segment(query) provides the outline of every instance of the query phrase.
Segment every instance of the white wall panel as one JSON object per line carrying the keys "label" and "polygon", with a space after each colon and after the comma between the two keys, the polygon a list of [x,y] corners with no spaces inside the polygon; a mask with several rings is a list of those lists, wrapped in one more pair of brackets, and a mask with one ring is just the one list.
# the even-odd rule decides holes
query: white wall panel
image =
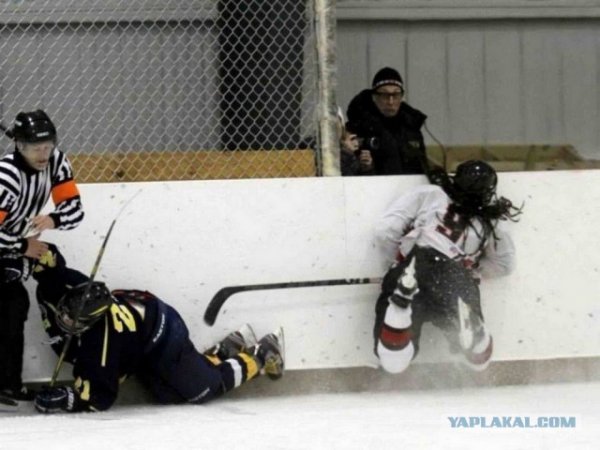
{"label": "white wall panel", "polygon": [[[407,52],[410,56],[410,62],[406,68],[406,87],[407,91],[406,96],[407,102],[420,109],[428,115],[428,123],[435,123],[437,131],[449,129],[450,112],[448,80],[447,74],[448,68],[448,55],[446,49],[446,30],[441,26],[433,25],[426,30],[411,25],[408,50]],[[441,97],[440,93],[445,93]]]}
{"label": "white wall panel", "polygon": [[485,119],[482,143],[518,143],[523,135],[524,125],[522,107],[522,58],[519,33],[511,27],[503,24],[489,26],[484,32],[484,76],[485,81],[484,114]]}
{"label": "white wall panel", "polygon": [[368,42],[368,55],[369,61],[368,65],[370,77],[368,82],[372,82],[372,78],[376,71],[388,64],[390,60],[397,62],[396,68],[404,74],[408,66],[408,54],[406,49],[408,38],[409,24],[388,24],[384,22],[378,27],[370,31]]}
{"label": "white wall panel", "polygon": [[448,133],[451,142],[467,142],[474,137],[480,138],[485,129],[485,92],[483,41],[483,32],[470,28],[462,30],[452,30],[448,32],[446,44],[448,55],[448,69],[446,74],[448,82],[449,109],[452,115],[452,125]]}
{"label": "white wall panel", "polygon": [[[230,297],[212,328],[203,323],[203,313],[211,297],[223,286],[337,278],[376,277],[385,273],[385,261],[373,238],[373,226],[391,200],[413,186],[426,183],[423,176],[373,177],[113,184],[80,186],[87,213],[84,223],[72,232],[46,232],[44,238],[60,245],[70,265],[88,273],[111,221],[124,202],[141,189],[140,193],[119,218],[104,255],[97,278],[108,282],[110,287],[148,289],[175,306],[188,323],[194,341],[201,350],[245,322],[253,323],[258,334],[265,334],[280,324],[285,328],[288,369],[348,367],[374,365],[372,330],[378,285],[292,289],[241,293]],[[482,283],[483,311],[495,341],[494,360],[542,359],[559,357],[600,356],[600,309],[599,305],[600,237],[596,230],[600,217],[600,171],[569,172],[501,173],[499,192],[520,204],[525,201],[525,212],[520,222],[511,226],[518,252],[518,269],[511,276]],[[27,327],[25,363],[26,380],[49,378],[56,359],[41,342],[45,340],[34,300]],[[447,359],[446,346],[437,333],[423,332],[423,351],[416,361],[439,361]]]}
{"label": "white wall panel", "polygon": [[368,64],[368,54],[367,45],[368,37],[361,26],[356,24],[348,23],[347,26],[339,27],[337,31],[336,57],[338,65],[337,70],[337,98],[338,104],[342,106],[345,113],[348,104],[352,96],[364,89],[370,82],[368,79],[374,75]]}
{"label": "white wall panel", "polygon": [[[561,44],[563,48],[562,67],[562,75],[564,79],[564,125],[565,141],[573,143],[576,148],[585,148],[591,142],[598,142],[598,119],[600,115],[600,111],[598,103],[600,98],[599,87],[600,70],[598,64],[598,52],[600,48],[600,37],[590,25],[579,27],[574,24],[565,29]],[[595,157],[600,158],[600,154]]]}
{"label": "white wall panel", "polygon": [[600,2],[596,0],[336,0],[338,7],[338,17],[348,20],[388,20],[392,19],[413,20],[453,20],[476,19],[480,20],[509,18],[513,19],[536,18],[579,18],[600,17]]}
{"label": "white wall panel", "polygon": [[557,33],[549,33],[545,27],[535,26],[523,30],[522,34],[523,44],[523,56],[526,63],[523,67],[524,75],[524,87],[523,92],[525,104],[525,115],[526,127],[524,139],[528,142],[557,142],[564,134],[564,86],[562,66],[560,38]]}

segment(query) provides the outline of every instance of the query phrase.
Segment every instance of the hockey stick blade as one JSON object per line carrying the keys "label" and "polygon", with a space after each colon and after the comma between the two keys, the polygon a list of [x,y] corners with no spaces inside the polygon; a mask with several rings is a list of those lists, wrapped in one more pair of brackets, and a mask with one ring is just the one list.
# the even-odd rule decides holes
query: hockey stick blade
{"label": "hockey stick blade", "polygon": [[213,326],[220,311],[225,302],[233,295],[242,292],[261,290],[266,290],[328,286],[348,285],[371,284],[380,284],[383,278],[351,278],[349,279],[337,279],[295,282],[289,282],[265,284],[232,286],[226,287],[219,290],[213,297],[206,308],[204,316],[204,322],[210,326]]}

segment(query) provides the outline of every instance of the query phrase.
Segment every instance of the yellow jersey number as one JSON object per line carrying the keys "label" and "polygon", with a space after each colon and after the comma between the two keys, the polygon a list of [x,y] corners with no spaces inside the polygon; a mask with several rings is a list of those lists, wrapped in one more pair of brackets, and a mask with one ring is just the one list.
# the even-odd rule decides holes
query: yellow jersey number
{"label": "yellow jersey number", "polygon": [[119,333],[123,332],[124,328],[131,332],[136,332],[136,325],[135,320],[131,312],[123,305],[116,304],[112,304],[110,308],[114,329]]}

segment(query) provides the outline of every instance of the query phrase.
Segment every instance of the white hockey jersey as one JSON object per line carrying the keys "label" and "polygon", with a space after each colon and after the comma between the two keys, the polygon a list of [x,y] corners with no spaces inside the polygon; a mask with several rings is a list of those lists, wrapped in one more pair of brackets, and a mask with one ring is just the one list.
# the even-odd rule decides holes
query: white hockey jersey
{"label": "white hockey jersey", "polygon": [[467,267],[476,267],[474,276],[493,277],[507,275],[514,269],[515,255],[514,243],[505,228],[505,223],[499,220],[495,229],[496,239],[490,235],[482,246],[483,227],[479,219],[473,219],[470,224],[458,214],[449,212],[450,198],[440,187],[432,185],[419,186],[395,200],[388,208],[376,228],[376,236],[391,262],[395,260],[398,252],[405,256],[411,251],[414,245],[433,248],[451,258],[459,261]]}

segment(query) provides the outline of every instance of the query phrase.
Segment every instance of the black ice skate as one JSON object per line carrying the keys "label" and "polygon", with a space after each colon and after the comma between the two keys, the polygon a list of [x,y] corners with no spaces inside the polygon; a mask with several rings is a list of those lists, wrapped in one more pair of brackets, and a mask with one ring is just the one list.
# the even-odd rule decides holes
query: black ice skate
{"label": "black ice skate", "polygon": [[25,386],[23,386],[19,389],[4,389],[0,391],[0,402],[8,405],[15,404],[19,401],[31,401],[35,398],[36,392],[30,390]]}
{"label": "black ice skate", "polygon": [[17,408],[18,406],[18,402],[13,399],[12,398],[7,396],[0,391],[0,411],[2,411],[7,407],[12,410],[13,408]]}
{"label": "black ice skate", "polygon": [[283,328],[280,327],[276,332],[267,335],[260,339],[254,351],[255,358],[261,363],[263,372],[271,379],[275,380],[282,377],[284,370],[284,343]]}
{"label": "black ice skate", "polygon": [[254,332],[252,328],[249,324],[244,324],[240,329],[229,334],[223,340],[204,352],[205,355],[216,356],[223,361],[245,351],[249,350],[257,344],[257,340]]}

